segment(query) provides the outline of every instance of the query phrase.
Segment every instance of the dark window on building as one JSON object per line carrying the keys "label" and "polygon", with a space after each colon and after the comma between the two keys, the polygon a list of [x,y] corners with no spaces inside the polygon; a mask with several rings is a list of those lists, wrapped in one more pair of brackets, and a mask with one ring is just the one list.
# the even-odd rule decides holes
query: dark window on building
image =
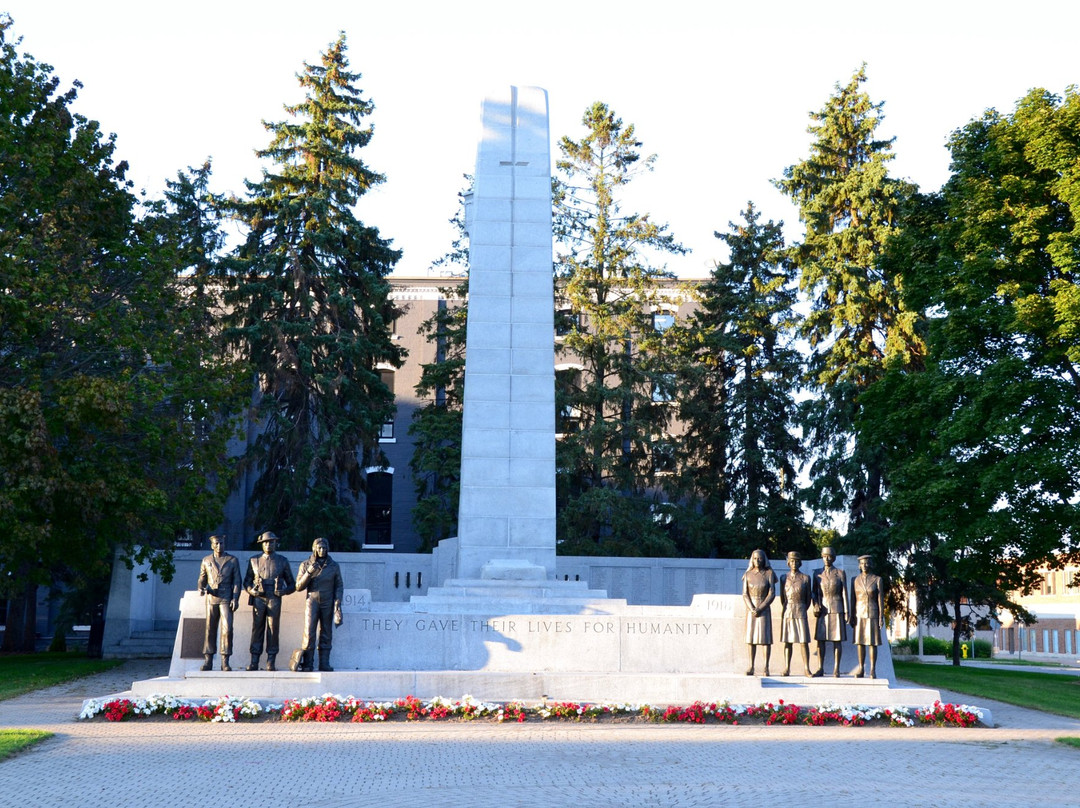
{"label": "dark window on building", "polygon": [[557,434],[569,434],[577,432],[580,428],[581,423],[580,412],[576,407],[566,406],[560,409],[556,430]]}
{"label": "dark window on building", "polygon": [[381,472],[370,472],[367,476],[365,545],[374,545],[385,546],[392,545],[391,523],[392,515],[393,473]]}
{"label": "dark window on building", "polygon": [[652,449],[652,457],[654,474],[667,474],[675,471],[676,467],[674,445],[665,441],[660,441],[653,444]]}
{"label": "dark window on building", "polygon": [[555,330],[556,336],[564,337],[572,332],[581,328],[581,315],[578,313],[574,313],[572,309],[568,307],[556,309],[555,316]]}
{"label": "dark window on building", "polygon": [[581,391],[581,369],[576,367],[565,367],[556,370],[556,434],[568,434],[576,432],[581,428],[581,411],[573,404],[575,397]]}
{"label": "dark window on building", "polygon": [[[394,431],[394,414],[392,414],[382,425],[379,438],[382,440],[391,440],[395,438]],[[394,384],[394,371],[390,370],[379,370],[380,378],[393,395],[395,391]]]}

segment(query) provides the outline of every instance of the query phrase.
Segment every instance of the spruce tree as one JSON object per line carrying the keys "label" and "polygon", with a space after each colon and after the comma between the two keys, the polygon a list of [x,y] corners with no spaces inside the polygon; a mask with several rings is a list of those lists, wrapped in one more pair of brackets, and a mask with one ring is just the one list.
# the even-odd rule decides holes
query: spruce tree
{"label": "spruce tree", "polygon": [[565,549],[637,554],[669,553],[671,548],[652,518],[646,493],[654,481],[653,443],[664,434],[671,409],[653,395],[657,385],[667,383],[668,371],[657,348],[663,336],[652,327],[651,309],[661,301],[660,280],[667,273],[653,262],[657,256],[686,252],[663,225],[653,222],[648,215],[622,211],[620,193],[639,171],[651,169],[656,156],[643,157],[633,125],[624,124],[604,103],[593,103],[581,119],[587,133],[578,141],[565,136],[559,141],[558,180],[554,189],[557,291],[573,315],[557,347],[558,361],[580,366],[580,371],[559,374],[557,402],[563,415],[573,415],[577,428],[563,436],[557,447],[563,519],[561,529]]}
{"label": "spruce tree", "polygon": [[682,376],[686,379],[679,407],[679,419],[685,423],[686,476],[710,526],[712,550],[723,557],[741,557],[760,547],[774,557],[789,550],[809,550],[811,545],[798,502],[796,476],[803,451],[795,432],[795,393],[802,375],[802,360],[792,343],[798,320],[795,310],[794,268],[786,257],[780,223],[762,222],[751,202],[743,213],[743,223],[729,223],[730,232],[715,235],[730,247],[730,261],[717,264],[708,281],[699,289],[699,306],[685,330]]}
{"label": "spruce tree", "polygon": [[456,535],[459,503],[467,309],[467,280],[455,287],[441,290],[442,299],[436,313],[421,325],[421,332],[436,345],[436,361],[422,366],[420,379],[415,388],[417,396],[427,403],[415,411],[408,433],[416,440],[410,462],[417,498],[412,517],[413,524],[422,540],[421,551],[429,551],[444,538]]}
{"label": "spruce tree", "polygon": [[877,552],[884,563],[886,538],[880,507],[886,488],[886,472],[879,449],[858,440],[855,431],[861,392],[883,375],[887,363],[917,366],[925,349],[917,332],[919,316],[904,307],[901,297],[902,278],[888,271],[881,258],[887,243],[899,230],[898,214],[902,200],[912,192],[911,186],[888,176],[887,165],[893,159],[892,140],[879,139],[876,132],[882,121],[882,103],[874,103],[862,88],[867,76],[864,65],[844,87],[839,86],[822,110],[813,114],[808,130],[814,137],[809,158],[786,169],[777,186],[797,204],[806,235],[790,254],[798,268],[800,288],[811,304],[800,331],[811,347],[808,383],[818,396],[804,406],[803,427],[815,456],[811,471],[810,504],[818,511],[847,511],[851,550]]}
{"label": "spruce tree", "polygon": [[418,398],[426,403],[415,411],[408,431],[415,441],[410,464],[417,500],[412,515],[413,524],[421,538],[421,551],[431,550],[441,539],[456,535],[459,502],[468,284],[469,242],[465,224],[464,201],[472,186],[472,177],[465,174],[466,186],[458,195],[459,205],[450,222],[457,231],[450,250],[434,262],[431,268],[448,270],[465,278],[454,287],[440,290],[441,298],[436,312],[420,326],[420,331],[436,348],[435,362],[421,365],[421,375],[415,389]]}
{"label": "spruce tree", "polygon": [[355,504],[364,486],[366,468],[386,463],[377,443],[382,425],[394,412],[393,395],[380,378],[379,367],[400,367],[403,351],[392,341],[391,326],[396,313],[386,276],[401,255],[377,230],[358,221],[352,209],[364,192],[385,180],[354,153],[368,144],[374,131],[366,120],[374,108],[355,85],[360,75],[349,71],[344,33],[326,51],[317,65],[306,64],[298,77],[306,98],[286,109],[291,119],[264,124],[273,135],[270,145],[256,154],[272,163],[258,182],[248,182],[247,198],[231,200],[232,214],[248,227],[247,239],[230,262],[227,275],[228,333],[232,344],[248,360],[258,379],[260,433],[245,463],[256,467],[259,476],[252,492],[256,529],[274,528],[291,548],[305,546],[316,536],[326,536],[339,547],[351,546],[356,530]]}

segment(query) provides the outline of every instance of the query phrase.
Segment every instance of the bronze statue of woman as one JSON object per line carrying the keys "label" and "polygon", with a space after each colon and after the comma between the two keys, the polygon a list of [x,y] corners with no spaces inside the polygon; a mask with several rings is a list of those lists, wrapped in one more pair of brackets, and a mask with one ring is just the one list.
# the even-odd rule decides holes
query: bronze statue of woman
{"label": "bronze statue of woman", "polygon": [[775,588],[777,578],[764,551],[758,548],[751,555],[748,567],[742,578],[742,597],[747,610],[746,621],[746,639],[749,663],[746,675],[753,675],[755,667],[755,655],[757,646],[764,646],[765,661],[764,674],[768,677],[772,640],[771,604],[775,597]]}
{"label": "bronze statue of woman", "polygon": [[859,668],[855,678],[862,678],[865,673],[866,649],[869,648],[870,665],[869,678],[876,678],[876,665],[878,648],[881,644],[881,629],[883,621],[884,601],[881,578],[871,572],[872,556],[863,554],[859,559],[860,574],[851,582],[851,599],[854,604],[854,610],[849,622],[854,628],[853,640],[857,651]]}
{"label": "bronze statue of woman", "polygon": [[849,612],[847,579],[844,571],[834,566],[836,555],[832,548],[827,546],[821,549],[823,568],[814,574],[813,583],[813,593],[814,611],[816,617],[815,638],[817,642],[819,666],[815,676],[822,676],[824,672],[824,663],[827,643],[833,642],[833,677],[839,677],[843,643],[847,638],[847,624]]}
{"label": "bronze statue of woman", "polygon": [[781,598],[783,606],[781,640],[784,644],[784,666],[783,675],[788,676],[790,672],[793,644],[800,645],[804,675],[810,678],[809,661],[809,650],[810,632],[808,620],[808,612],[811,605],[811,582],[809,577],[799,571],[803,560],[798,552],[788,552],[787,557],[788,573],[781,577],[780,586]]}

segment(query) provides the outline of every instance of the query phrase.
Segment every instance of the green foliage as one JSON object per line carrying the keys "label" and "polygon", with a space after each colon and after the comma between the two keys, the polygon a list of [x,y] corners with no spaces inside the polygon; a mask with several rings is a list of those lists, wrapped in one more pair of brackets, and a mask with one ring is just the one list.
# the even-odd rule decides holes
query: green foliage
{"label": "green foliage", "polygon": [[614,489],[601,487],[587,490],[573,500],[572,506],[559,509],[558,516],[559,553],[563,555],[631,556],[642,557],[669,557],[678,555],[677,548],[668,534],[656,508],[648,499],[641,497],[630,497]]}
{"label": "green foliage", "polygon": [[1031,591],[1040,581],[1039,567],[1055,567],[1076,557],[1080,486],[1080,376],[1072,356],[1077,344],[1071,337],[1069,300],[1076,290],[1075,249],[1077,230],[1076,155],[1080,153],[1080,96],[1071,90],[1064,100],[1033,90],[1008,117],[992,111],[957,131],[951,140],[953,174],[939,196],[923,198],[909,229],[913,249],[905,292],[912,305],[931,311],[925,371],[892,370],[865,395],[861,435],[883,448],[892,472],[892,492],[886,511],[893,523],[892,546],[909,557],[905,577],[918,596],[921,611],[930,621],[954,624],[959,635],[967,626],[959,616],[961,599],[985,608],[1007,608],[1024,620],[1030,617],[1013,596]]}
{"label": "green foliage", "polygon": [[883,103],[873,103],[860,86],[867,80],[864,65],[845,87],[838,86],[824,108],[811,116],[814,123],[807,129],[815,138],[809,159],[787,168],[777,186],[797,204],[806,230],[804,240],[791,251],[800,271],[800,288],[810,296],[812,306],[801,327],[813,350],[812,381],[821,388],[848,381],[860,390],[880,376],[886,362],[898,359],[906,365],[918,356],[920,345],[912,330],[918,317],[902,308],[898,279],[883,273],[879,259],[886,243],[898,230],[897,214],[902,200],[912,190],[908,184],[889,178],[886,164],[893,159],[892,140],[876,139]]}
{"label": "green foliage", "polygon": [[888,581],[894,574],[890,565],[888,529],[881,508],[888,484],[888,471],[877,445],[856,433],[856,423],[864,406],[860,393],[883,375],[887,365],[918,367],[924,350],[919,332],[920,314],[905,307],[901,298],[902,276],[882,258],[890,241],[900,233],[899,211],[914,188],[888,176],[887,165],[893,158],[891,140],[877,139],[884,104],[872,102],[861,86],[867,80],[864,65],[843,88],[839,84],[823,110],[813,114],[809,131],[814,137],[809,158],[786,169],[777,186],[797,204],[806,230],[804,240],[790,251],[800,273],[800,289],[810,297],[810,309],[800,329],[811,348],[808,383],[819,394],[803,404],[800,416],[804,436],[814,454],[807,503],[818,512],[847,511],[849,527],[843,548],[875,555],[879,572]]}
{"label": "green foliage", "polygon": [[[435,314],[421,325],[420,332],[437,347],[435,362],[422,365],[420,379],[415,388],[417,397],[427,403],[415,411],[408,433],[415,439],[410,465],[418,501],[413,510],[412,521],[422,540],[421,551],[428,551],[444,538],[456,535],[460,488],[461,449],[468,282],[466,278],[454,288],[440,290],[447,305],[440,304]],[[469,242],[465,224],[464,200],[473,183],[472,175],[465,175],[466,186],[459,194],[459,203],[451,222],[457,233],[449,251],[433,263],[433,268],[452,268],[467,278],[469,263]]]}
{"label": "green foliage", "polygon": [[353,545],[356,499],[364,487],[364,469],[386,463],[378,444],[382,424],[394,413],[393,395],[379,377],[379,367],[399,368],[404,354],[392,340],[391,324],[396,315],[385,277],[401,255],[376,230],[359,222],[352,211],[360,196],[384,180],[353,153],[369,143],[373,129],[364,122],[374,109],[355,86],[360,75],[349,71],[343,34],[328,49],[317,66],[306,64],[298,79],[306,94],[302,103],[284,107],[292,119],[265,125],[273,136],[268,148],[256,153],[273,164],[259,182],[249,182],[247,199],[230,199],[228,209],[248,230],[246,241],[227,266],[225,299],[231,311],[225,320],[230,343],[245,359],[258,377],[260,433],[244,463],[259,470],[252,494],[256,525],[272,526],[288,548],[307,546],[315,536],[324,536],[343,549]]}
{"label": "green foliage", "polygon": [[[953,656],[953,642],[930,636],[923,636],[923,655],[941,655],[949,657]],[[966,640],[969,650],[969,658],[992,658],[992,645],[989,641],[981,639]],[[919,642],[917,637],[910,637],[897,641],[893,646],[902,653],[911,654],[917,654]]]}
{"label": "green foliage", "polygon": [[[655,157],[642,158],[633,125],[626,125],[604,104],[594,102],[581,119],[587,131],[580,141],[561,138],[554,197],[555,217],[557,293],[575,315],[557,347],[558,360],[582,369],[558,374],[556,403],[561,413],[575,415],[576,429],[564,435],[557,445],[560,497],[565,509],[578,510],[577,499],[597,488],[615,489],[621,498],[648,499],[647,490],[655,481],[656,459],[652,450],[654,442],[662,443],[672,408],[653,399],[654,387],[668,383],[670,371],[661,351],[664,336],[652,327],[651,310],[662,301],[658,281],[665,274],[649,260],[660,255],[685,253],[664,225],[655,224],[647,214],[625,214],[620,207],[620,191],[641,169],[650,170]],[[607,508],[622,511],[616,500],[596,492]],[[608,541],[598,531],[591,538],[598,545]],[[633,544],[635,537],[620,533],[620,541]],[[629,507],[634,514],[642,511],[639,503]]]}
{"label": "green foliage", "polygon": [[788,550],[813,550],[797,498],[796,477],[803,450],[794,432],[795,392],[802,374],[801,358],[790,342],[797,323],[792,264],[785,258],[781,225],[761,221],[751,202],[743,213],[744,223],[730,223],[730,232],[716,235],[730,248],[730,261],[717,264],[709,280],[698,291],[699,306],[690,322],[675,335],[679,348],[681,388],[677,414],[686,427],[681,439],[683,479],[711,523],[712,549],[720,557],[742,557],[759,547],[775,558]]}
{"label": "green foliage", "polygon": [[11,20],[0,17],[0,318],[0,570],[20,587],[31,620],[34,587],[57,579],[77,587],[80,580],[107,580],[115,548],[127,563],[146,561],[167,580],[171,574],[171,548],[176,537],[187,530],[204,530],[219,520],[224,494],[226,425],[220,418],[230,383],[228,365],[213,366],[219,350],[208,331],[191,327],[208,319],[206,299],[192,295],[179,258],[182,227],[165,205],[141,209],[125,178],[127,163],[114,161],[114,140],[103,136],[96,123],[70,111],[80,84],[59,93],[59,79],[29,56],[19,57],[7,38]]}
{"label": "green foliage", "polygon": [[449,303],[421,325],[421,332],[436,344],[437,361],[422,366],[420,379],[416,386],[416,395],[428,403],[415,411],[409,431],[415,442],[410,464],[417,493],[417,503],[413,511],[413,523],[422,539],[421,551],[428,551],[444,538],[456,535],[460,485],[462,414],[464,383],[467,280],[452,290],[442,290]]}

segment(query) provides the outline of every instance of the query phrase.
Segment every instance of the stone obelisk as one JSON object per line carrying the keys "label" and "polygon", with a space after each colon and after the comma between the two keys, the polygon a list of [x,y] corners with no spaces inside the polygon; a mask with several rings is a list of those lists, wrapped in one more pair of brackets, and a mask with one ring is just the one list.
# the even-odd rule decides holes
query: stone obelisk
{"label": "stone obelisk", "polygon": [[555,428],[551,184],[547,92],[539,87],[512,87],[484,99],[473,190],[466,204],[466,227],[469,235],[470,261],[457,568],[457,578],[551,579],[555,565]]}

